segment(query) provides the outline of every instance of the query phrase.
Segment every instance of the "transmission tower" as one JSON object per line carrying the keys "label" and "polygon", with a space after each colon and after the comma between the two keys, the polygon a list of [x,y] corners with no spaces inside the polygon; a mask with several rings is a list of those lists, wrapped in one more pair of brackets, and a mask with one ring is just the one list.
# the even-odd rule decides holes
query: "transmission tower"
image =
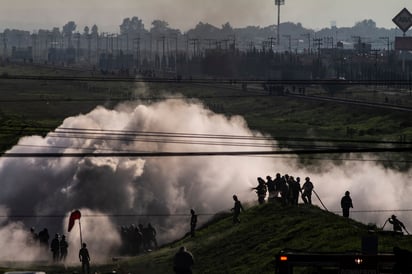
{"label": "transmission tower", "polygon": [[275,4],[277,7],[278,14],[277,19],[277,43],[279,46],[280,42],[280,28],[279,30],[280,26],[280,6],[285,4],[285,0],[275,0]]}

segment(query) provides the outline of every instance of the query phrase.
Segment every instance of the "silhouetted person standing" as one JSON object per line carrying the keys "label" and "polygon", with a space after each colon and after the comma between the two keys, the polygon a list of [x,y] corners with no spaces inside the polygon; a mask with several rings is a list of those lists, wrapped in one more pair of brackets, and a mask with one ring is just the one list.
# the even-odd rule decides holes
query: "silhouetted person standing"
{"label": "silhouetted person standing", "polygon": [[49,246],[49,235],[48,230],[49,229],[45,228],[43,230],[39,232],[38,237],[40,243],[42,247],[43,247],[47,250]]}
{"label": "silhouetted person standing", "polygon": [[142,241],[143,251],[147,251],[149,248],[149,240],[148,229],[146,228],[141,224],[138,225],[138,226],[142,235]]}
{"label": "silhouetted person standing", "polygon": [[302,186],[303,193],[302,194],[302,200],[303,200],[305,204],[312,204],[311,198],[312,194],[312,191],[314,187],[312,182],[311,182],[309,177],[307,177],[305,178],[305,182]]}
{"label": "silhouetted person standing", "polygon": [[33,227],[31,228],[30,229],[30,235],[28,239],[28,244],[33,246],[33,245],[37,244],[38,240],[38,236],[36,232],[35,231],[34,227]]}
{"label": "silhouetted person standing", "polygon": [[84,243],[83,242],[82,247],[79,252],[79,257],[80,261],[82,264],[82,273],[85,274],[90,274],[90,258],[88,250],[86,246],[86,243]]}
{"label": "silhouetted person standing", "polygon": [[55,238],[51,241],[51,245],[50,246],[53,256],[53,261],[55,262],[59,261],[60,257],[60,250],[59,235],[57,234],[55,234]]}
{"label": "silhouetted person standing", "polygon": [[186,249],[183,245],[175,255],[174,258],[174,266],[173,268],[176,274],[192,274],[192,267],[194,263],[194,259],[192,254],[188,251]]}
{"label": "silhouetted person standing", "polygon": [[234,206],[231,210],[234,212],[233,217],[233,223],[240,223],[240,219],[239,216],[241,211],[244,211],[243,207],[241,203],[236,195],[233,195],[233,200],[235,201]]}
{"label": "silhouetted person standing", "polygon": [[65,235],[63,235],[61,236],[60,245],[60,260],[64,262],[66,259],[68,251],[68,244],[65,238]]}
{"label": "silhouetted person standing", "polygon": [[276,196],[276,192],[275,183],[270,176],[267,176],[266,179],[267,179],[266,184],[269,195],[268,197],[268,201],[273,201]]}
{"label": "silhouetted person standing", "polygon": [[290,177],[289,185],[290,195],[290,203],[293,205],[298,205],[299,194],[301,190],[300,182],[300,178],[298,176],[295,181],[294,179],[291,175]]}
{"label": "silhouetted person standing", "polygon": [[389,223],[391,223],[393,226],[393,231],[395,232],[402,233],[402,229],[404,229],[406,232],[406,228],[403,223],[394,215],[392,215],[391,218],[388,219]]}
{"label": "silhouetted person standing", "polygon": [[149,239],[149,246],[152,247],[152,242],[153,244],[153,248],[157,248],[158,244],[157,246],[157,241],[156,239],[157,233],[155,229],[151,224],[152,223],[149,223],[147,228]]}
{"label": "silhouetted person standing", "polygon": [[258,182],[258,186],[257,186],[251,189],[256,191],[258,198],[258,200],[259,204],[263,204],[265,201],[266,196],[267,192],[267,189],[265,181],[260,177],[257,178]]}
{"label": "silhouetted person standing", "polygon": [[192,209],[191,208],[191,212],[190,229],[191,237],[195,237],[195,231],[197,223],[197,215],[196,215],[194,210]]}
{"label": "silhouetted person standing", "polygon": [[349,217],[349,212],[350,208],[353,208],[352,200],[350,196],[350,192],[348,191],[346,191],[344,196],[342,197],[341,201],[341,205],[343,217]]}

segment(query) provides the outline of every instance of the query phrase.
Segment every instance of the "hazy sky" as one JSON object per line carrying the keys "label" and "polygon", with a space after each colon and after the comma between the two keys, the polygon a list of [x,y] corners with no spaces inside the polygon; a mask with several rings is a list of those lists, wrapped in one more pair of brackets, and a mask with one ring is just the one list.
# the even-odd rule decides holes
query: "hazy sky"
{"label": "hazy sky", "polygon": [[[147,29],[155,18],[167,21],[174,28],[179,28],[185,31],[195,26],[199,21],[206,22],[219,26],[228,21],[235,27],[241,27],[249,25],[267,26],[277,22],[277,11],[273,0],[109,0],[0,0],[0,32],[5,28],[16,28],[32,31],[41,28],[61,27],[69,21],[74,20],[78,26],[77,30],[82,31],[85,25],[97,24],[101,31],[117,32],[124,17],[139,16],[144,22]],[[344,1],[328,0],[286,0],[285,5],[281,7],[281,21],[301,22],[304,27],[317,29],[330,26],[332,21],[335,21],[338,27],[346,26],[351,27],[357,22],[366,19],[373,19],[379,27],[395,28],[392,19],[402,8],[406,7],[412,11],[412,3],[407,0],[348,0]]]}

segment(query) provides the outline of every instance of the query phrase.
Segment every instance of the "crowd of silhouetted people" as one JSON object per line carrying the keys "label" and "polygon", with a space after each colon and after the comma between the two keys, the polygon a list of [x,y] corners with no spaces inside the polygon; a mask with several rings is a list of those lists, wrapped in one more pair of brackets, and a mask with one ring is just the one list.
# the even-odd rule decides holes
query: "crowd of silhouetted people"
{"label": "crowd of silhouetted people", "polygon": [[[154,227],[149,223],[145,228],[141,223],[137,226],[133,225],[120,227],[120,232],[122,244],[120,250],[121,255],[136,255],[144,252],[148,252],[157,248],[158,244],[156,239],[157,233]],[[55,234],[53,239],[51,239],[47,227],[37,233],[32,226],[26,243],[30,246],[34,246],[42,248],[44,251],[44,255],[51,251],[51,257],[54,262],[65,262],[68,252],[69,245],[64,235]]]}
{"label": "crowd of silhouetted people", "polygon": [[129,226],[124,226],[120,227],[120,233],[122,242],[121,253],[123,255],[135,255],[139,254],[143,252],[147,252],[157,248],[158,246],[156,238],[157,233],[154,227],[149,223],[145,228],[141,223],[137,226],[133,224]]}
{"label": "crowd of silhouetted people", "polygon": [[286,174],[282,176],[280,173],[276,173],[275,179],[268,175],[265,180],[261,177],[257,177],[258,185],[251,190],[255,190],[257,194],[259,204],[265,203],[267,197],[267,201],[278,201],[285,205],[297,205],[299,200],[300,195],[305,204],[312,204],[312,194],[314,186],[309,177],[305,177],[305,182],[301,185],[300,177],[296,177]]}
{"label": "crowd of silhouetted people", "polygon": [[30,228],[30,232],[29,236],[27,240],[29,246],[37,246],[43,249],[46,254],[50,250],[52,254],[52,258],[54,262],[65,262],[68,252],[68,243],[64,235],[55,234],[54,238],[50,242],[50,237],[47,227],[37,233],[34,228],[34,227]]}

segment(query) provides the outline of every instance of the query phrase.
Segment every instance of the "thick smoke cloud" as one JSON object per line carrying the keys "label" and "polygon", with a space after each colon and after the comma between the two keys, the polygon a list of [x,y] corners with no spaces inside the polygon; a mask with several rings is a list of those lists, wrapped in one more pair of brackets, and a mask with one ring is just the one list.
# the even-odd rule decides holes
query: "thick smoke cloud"
{"label": "thick smoke cloud", "polygon": [[[238,194],[242,202],[255,201],[257,196],[249,189],[257,184],[256,177],[274,176],[277,172],[302,177],[310,176],[315,185],[315,189],[329,210],[339,210],[339,200],[346,190],[351,191],[355,207],[359,210],[408,208],[409,200],[412,190],[408,183],[412,178],[410,171],[404,174],[381,168],[373,162],[347,162],[339,166],[326,162],[318,171],[301,168],[294,160],[265,157],[203,157],[159,157],[137,158],[120,157],[48,158],[1,158],[0,162],[2,227],[0,231],[0,244],[15,247],[0,251],[0,260],[27,260],[34,259],[39,252],[34,249],[32,258],[24,256],[21,252],[27,241],[29,227],[35,226],[37,231],[47,226],[52,238],[55,233],[65,233],[69,241],[69,263],[77,262],[77,254],[80,243],[77,225],[72,232],[67,233],[68,214],[74,209],[80,209],[83,215],[82,224],[83,240],[87,243],[95,262],[102,262],[114,254],[120,243],[118,226],[123,225],[152,223],[158,231],[158,241],[164,242],[184,235],[188,230],[189,216],[180,216],[193,208],[199,213],[212,213],[229,210],[233,206],[232,194]],[[232,147],[222,144],[228,140],[219,140],[220,144],[210,146],[210,141],[206,144],[171,143],[169,138],[160,136],[159,132],[176,133],[231,135],[262,137],[261,133],[251,131],[243,118],[238,116],[228,117],[213,113],[198,102],[179,100],[167,100],[149,104],[123,104],[112,110],[99,107],[87,114],[67,118],[60,127],[45,137],[35,136],[24,137],[9,152],[124,152],[180,152],[257,150],[256,148]],[[157,132],[156,137],[150,137],[151,142],[135,141],[115,134],[114,130],[125,133]],[[383,223],[388,215],[368,213],[352,213],[353,218],[366,222]],[[89,135],[63,133],[66,129],[88,129],[99,130]],[[398,213],[399,217],[408,225],[412,224],[406,214]],[[259,144],[275,145],[275,141],[260,141]],[[205,222],[210,216],[200,215],[199,222]],[[22,215],[38,217],[28,218],[17,218]],[[321,204],[314,198],[315,204]]]}
{"label": "thick smoke cloud", "polygon": [[[249,157],[211,157],[129,158],[124,157],[102,158],[64,158],[1,158],[0,163],[1,189],[0,200],[10,216],[23,215],[40,217],[22,219],[27,229],[35,225],[37,232],[47,226],[52,237],[56,233],[65,233],[66,225],[61,225],[67,218],[47,218],[41,216],[62,216],[77,208],[83,208],[109,215],[110,223],[119,225],[146,224],[150,222],[158,229],[159,235],[158,240],[162,242],[181,236],[188,230],[188,216],[155,217],[151,215],[189,214],[189,208],[195,208],[198,213],[212,213],[229,209],[232,203],[231,196],[235,193],[245,200],[254,198],[250,188],[256,182],[256,177],[275,169],[274,163],[263,158]],[[180,100],[170,100],[148,105],[123,105],[114,110],[110,110],[100,107],[85,115],[67,118],[56,132],[50,132],[46,137],[34,136],[24,137],[8,152],[72,152],[91,151],[96,152],[121,151],[218,151],[239,150],[239,147],[231,148],[222,144],[213,146],[169,143],[156,136],[157,142],[136,142],[116,136],[112,130],[152,132],[171,132],[197,134],[213,134],[250,136],[262,136],[250,131],[241,117],[227,117],[213,113],[198,103],[192,103]],[[85,138],[77,134],[77,138],[63,138],[65,133],[55,133],[66,128],[81,129],[111,130]],[[109,241],[105,235],[114,233],[113,228],[108,226],[105,233],[93,233],[86,227],[83,232],[84,239],[92,250],[94,244],[102,240],[96,239],[95,235]],[[92,215],[82,217],[85,221],[97,218]],[[71,240],[69,244],[74,247],[79,245],[77,240]],[[112,240],[113,248],[118,244],[117,240]],[[139,215],[132,218],[122,217],[128,215]],[[200,217],[200,222],[205,221],[207,217]],[[69,239],[73,239],[71,231]]]}

